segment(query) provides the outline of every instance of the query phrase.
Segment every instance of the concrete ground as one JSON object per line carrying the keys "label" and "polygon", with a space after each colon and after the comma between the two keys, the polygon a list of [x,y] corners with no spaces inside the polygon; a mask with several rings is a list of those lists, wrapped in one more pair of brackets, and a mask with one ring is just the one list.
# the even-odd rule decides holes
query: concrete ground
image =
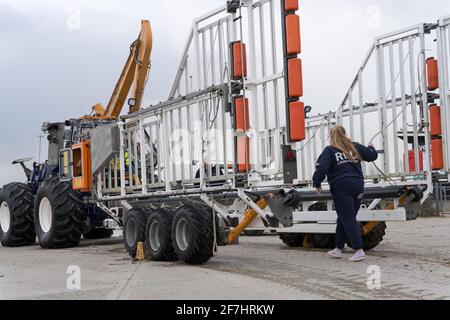
{"label": "concrete ground", "polygon": [[[242,237],[240,246],[221,247],[217,257],[207,264],[196,268],[179,263],[133,262],[128,258],[119,237],[104,241],[84,241],[79,248],[56,251],[46,251],[37,246],[16,249],[0,248],[0,299],[185,299],[189,300],[204,299],[402,299],[450,299],[450,217],[421,219],[414,222],[389,224],[387,236],[381,246],[371,252],[366,262],[358,264],[352,264],[344,260],[336,261],[327,258],[324,251],[286,248],[276,236],[265,236],[256,238]],[[81,271],[81,290],[72,291],[67,289],[67,268],[72,265],[79,266]],[[371,291],[367,285],[369,266],[379,266],[381,273],[381,289]]]}

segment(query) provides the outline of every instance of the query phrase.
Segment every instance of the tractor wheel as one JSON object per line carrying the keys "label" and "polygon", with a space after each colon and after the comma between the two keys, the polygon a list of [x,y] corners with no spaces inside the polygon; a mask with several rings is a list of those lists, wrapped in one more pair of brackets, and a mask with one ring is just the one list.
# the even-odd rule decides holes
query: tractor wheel
{"label": "tractor wheel", "polygon": [[89,240],[102,239],[107,239],[111,238],[114,232],[114,230],[101,228],[94,228],[89,231],[90,232],[83,233],[84,240],[85,239]]}
{"label": "tractor wheel", "polygon": [[35,219],[34,219],[36,231],[41,247],[48,249],[60,249],[74,247],[78,246],[80,241],[85,221],[87,217],[82,195],[80,192],[73,190],[70,182],[66,182],[60,181],[59,177],[52,177],[44,182],[44,183],[38,191],[35,201]]}
{"label": "tractor wheel", "polygon": [[155,211],[150,217],[147,223],[146,230],[145,252],[148,259],[156,261],[176,261],[178,258],[174,250],[172,243],[172,226],[175,215],[176,214],[172,211],[164,209],[160,209]]}
{"label": "tractor wheel", "polygon": [[123,230],[123,234],[125,246],[127,251],[132,258],[136,258],[138,249],[138,245],[140,242],[144,243],[145,241],[146,235],[145,231],[149,213],[145,210],[141,208],[134,208],[126,213],[124,223]]}
{"label": "tractor wheel", "polygon": [[[383,240],[386,233],[387,226],[385,222],[379,222],[373,230],[366,235],[363,235],[364,250],[369,251],[379,246],[379,245]],[[365,224],[361,225],[364,226]]]}
{"label": "tractor wheel", "polygon": [[195,202],[190,202],[177,210],[173,223],[172,230],[172,240],[175,251],[180,260],[188,264],[194,265],[198,265],[206,263],[213,257],[214,238],[214,224],[213,215],[211,209],[202,204]]}
{"label": "tractor wheel", "polygon": [[0,241],[3,246],[8,247],[15,247],[26,246],[34,244],[36,240],[36,235],[34,227],[34,223],[33,206],[34,196],[31,189],[27,185],[20,183],[13,183],[4,187],[0,192]]}
{"label": "tractor wheel", "polygon": [[283,243],[290,247],[295,248],[299,248],[303,247],[304,238],[305,236],[304,234],[296,233],[282,233],[280,234],[280,238],[283,242]]}

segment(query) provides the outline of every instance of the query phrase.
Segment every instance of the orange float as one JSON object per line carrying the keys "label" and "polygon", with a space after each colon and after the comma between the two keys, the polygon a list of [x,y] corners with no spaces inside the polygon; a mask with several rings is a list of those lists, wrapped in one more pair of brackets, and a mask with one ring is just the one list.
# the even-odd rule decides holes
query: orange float
{"label": "orange float", "polygon": [[435,137],[437,136],[441,136],[442,134],[441,110],[441,109],[438,105],[433,105],[429,107],[430,113],[430,127],[431,135]]}
{"label": "orange float", "polygon": [[434,91],[439,88],[439,80],[438,65],[438,61],[434,58],[429,58],[426,63],[427,67],[428,81],[428,90],[433,91]]}
{"label": "orange float", "polygon": [[243,78],[247,77],[247,53],[246,46],[243,42],[239,41],[237,42],[232,43],[232,48],[233,68],[232,72],[233,76],[233,80],[240,80]]}
{"label": "orange float", "polygon": [[285,12],[286,11],[297,11],[299,8],[299,0],[285,0],[284,3]]}
{"label": "orange float", "polygon": [[433,170],[440,170],[444,168],[443,151],[443,143],[442,139],[436,139],[432,141],[432,164]]}
{"label": "orange float", "polygon": [[289,109],[290,113],[289,117],[290,123],[290,142],[299,142],[305,140],[306,135],[305,113],[304,102],[291,102],[289,105]]}
{"label": "orange float", "polygon": [[286,16],[286,37],[287,51],[288,55],[296,55],[301,53],[301,46],[300,23],[300,17],[294,13],[290,15]]}
{"label": "orange float", "polygon": [[302,60],[298,58],[293,58],[288,60],[288,79],[289,97],[294,98],[303,97],[303,88],[302,65]]}

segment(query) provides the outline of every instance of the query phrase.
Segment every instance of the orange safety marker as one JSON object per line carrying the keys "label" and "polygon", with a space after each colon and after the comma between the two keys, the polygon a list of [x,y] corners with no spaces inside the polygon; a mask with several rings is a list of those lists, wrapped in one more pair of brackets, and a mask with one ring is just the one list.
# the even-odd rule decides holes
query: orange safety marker
{"label": "orange safety marker", "polygon": [[246,136],[238,136],[237,138],[236,136],[237,143],[236,141],[237,149],[237,169],[239,173],[245,173],[251,171],[250,156],[250,138]]}
{"label": "orange safety marker", "polygon": [[442,134],[442,129],[441,112],[441,108],[435,104],[431,106],[430,105],[429,111],[430,109],[430,129],[431,135],[435,137],[437,136],[441,136]]}
{"label": "orange safety marker", "polygon": [[434,91],[439,88],[439,80],[438,65],[438,61],[434,58],[429,58],[426,63],[427,67],[428,81],[428,90],[433,91]]}
{"label": "orange safety marker", "polygon": [[232,72],[233,80],[240,80],[243,78],[247,77],[247,53],[246,46],[243,42],[239,41],[232,43],[232,54],[233,64],[232,62],[233,67]]}
{"label": "orange safety marker", "polygon": [[290,55],[296,55],[301,53],[301,45],[300,22],[300,18],[297,14],[294,14],[286,16],[286,31],[287,53]]}
{"label": "orange safety marker", "polygon": [[306,132],[305,113],[304,102],[292,102],[289,104],[290,114],[290,140],[293,142],[299,142],[305,140],[306,136]]}
{"label": "orange safety marker", "polygon": [[249,130],[250,128],[250,120],[249,107],[248,100],[246,97],[245,102],[245,108],[244,105],[244,98],[242,97],[239,97],[235,98],[235,116],[236,122],[235,126],[237,131],[245,132]]}
{"label": "orange safety marker", "polygon": [[432,164],[433,170],[440,170],[444,168],[443,153],[443,143],[442,139],[436,139],[432,141]]}
{"label": "orange safety marker", "polygon": [[299,8],[299,0],[285,0],[284,3],[284,7],[285,11],[297,11]]}
{"label": "orange safety marker", "polygon": [[289,97],[294,98],[303,97],[303,86],[302,67],[302,63],[301,59],[297,58],[293,58],[288,60],[288,87]]}
{"label": "orange safety marker", "polygon": [[[424,164],[423,153],[422,151],[417,152],[419,153],[419,166],[417,169],[415,158],[415,150],[409,150],[407,154],[406,156],[405,154],[405,161],[408,161],[409,165],[409,173],[412,173],[418,171],[422,172],[424,168]],[[405,172],[406,170],[406,163],[405,165]]]}

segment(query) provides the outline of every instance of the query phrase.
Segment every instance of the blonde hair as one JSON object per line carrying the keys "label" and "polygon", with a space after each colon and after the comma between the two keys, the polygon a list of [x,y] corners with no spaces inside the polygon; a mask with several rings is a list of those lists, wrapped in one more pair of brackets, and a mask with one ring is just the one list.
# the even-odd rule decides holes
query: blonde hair
{"label": "blonde hair", "polygon": [[331,131],[331,146],[339,150],[345,154],[349,160],[354,161],[362,161],[362,158],[354,144],[349,137],[347,137],[345,128],[341,126],[335,126]]}

